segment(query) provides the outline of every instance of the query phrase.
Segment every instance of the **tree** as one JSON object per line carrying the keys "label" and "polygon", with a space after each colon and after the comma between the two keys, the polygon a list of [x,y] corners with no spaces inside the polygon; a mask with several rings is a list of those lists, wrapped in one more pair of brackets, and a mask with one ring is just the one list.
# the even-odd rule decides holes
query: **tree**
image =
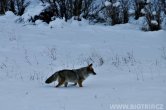
{"label": "tree", "polygon": [[15,0],[17,12],[15,13],[20,16],[23,15],[26,8],[30,3],[30,0],[29,2],[25,2],[25,0]]}
{"label": "tree", "polygon": [[135,4],[134,8],[135,6],[135,17],[136,21],[139,17],[143,16],[143,13],[142,15],[141,10],[145,7],[146,3],[146,1],[144,0],[134,0]]}
{"label": "tree", "polygon": [[25,0],[1,0],[0,3],[0,13],[3,14],[7,11],[11,11],[15,14],[18,15],[22,15],[24,12],[26,8],[30,3],[31,2],[25,2]]}
{"label": "tree", "polygon": [[0,14],[4,14],[7,10],[7,4],[8,0],[0,0]]}
{"label": "tree", "polygon": [[111,18],[111,23],[112,25],[124,23],[128,23],[129,17],[128,10],[129,6],[128,2],[129,4],[128,0],[111,0],[108,2],[109,1],[105,2],[105,3],[107,14],[107,16]]}
{"label": "tree", "polygon": [[[48,3],[50,4],[51,9],[54,9],[56,14],[54,14],[54,16],[62,19],[63,19],[64,17],[66,22],[67,20],[72,18],[73,17],[75,18],[73,19],[80,21],[82,17],[87,18],[88,18],[89,12],[91,11],[89,11],[93,0],[39,0],[43,3],[47,2]],[[51,11],[50,9],[49,11]]]}
{"label": "tree", "polygon": [[162,6],[161,2],[157,0],[154,0],[148,3],[147,4],[144,8],[144,12],[147,23],[150,31],[156,31],[161,29],[161,24],[162,20],[161,13],[161,6]]}

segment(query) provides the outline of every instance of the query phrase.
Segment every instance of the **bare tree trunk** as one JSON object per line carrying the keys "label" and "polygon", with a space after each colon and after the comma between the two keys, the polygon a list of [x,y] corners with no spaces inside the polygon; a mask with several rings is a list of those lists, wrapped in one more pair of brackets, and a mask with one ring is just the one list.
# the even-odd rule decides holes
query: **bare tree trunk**
{"label": "bare tree trunk", "polygon": [[0,12],[1,14],[5,14],[5,13],[7,9],[7,0],[1,0],[0,3]]}

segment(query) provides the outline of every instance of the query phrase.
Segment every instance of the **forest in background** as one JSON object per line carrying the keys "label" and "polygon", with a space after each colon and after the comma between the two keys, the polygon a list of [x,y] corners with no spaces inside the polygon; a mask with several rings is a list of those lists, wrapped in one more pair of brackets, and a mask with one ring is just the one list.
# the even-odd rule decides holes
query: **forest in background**
{"label": "forest in background", "polygon": [[[75,20],[81,21],[83,19],[89,20],[91,24],[92,23],[104,23],[108,25],[112,25],[128,23],[130,22],[130,19],[135,20],[137,20],[141,18],[143,22],[142,26],[142,30],[147,31],[156,31],[161,29],[165,27],[166,25],[166,0],[105,0],[54,0],[39,0],[40,3],[45,7],[39,14],[32,16],[31,17],[28,21],[33,23],[37,20],[41,20],[44,22],[48,23],[56,19],[57,18],[64,19],[66,22],[72,18]],[[1,15],[5,14],[6,11],[11,11],[16,15],[21,16],[25,13],[27,8],[32,2],[33,1],[25,0],[1,0],[0,3],[0,13]],[[24,20],[19,20],[22,21]]]}

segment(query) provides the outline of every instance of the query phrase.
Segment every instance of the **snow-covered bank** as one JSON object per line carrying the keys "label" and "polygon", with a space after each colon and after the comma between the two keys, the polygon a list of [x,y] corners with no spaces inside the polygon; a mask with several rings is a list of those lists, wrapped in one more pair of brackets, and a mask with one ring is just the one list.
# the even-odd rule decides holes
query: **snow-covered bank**
{"label": "snow-covered bank", "polygon": [[[130,104],[137,104],[141,103],[150,104],[166,104],[166,97],[165,95],[166,89],[165,85],[166,81],[166,37],[165,38],[166,32],[162,30],[155,32],[141,32],[137,26],[129,24],[112,26],[104,26],[96,25],[92,26],[86,25],[81,25],[75,22],[71,25],[67,24],[63,27],[59,26],[52,28],[44,24],[33,26],[35,25],[26,25],[13,23],[16,17],[8,12],[7,16],[0,16],[0,81],[1,79],[0,88],[1,86],[0,93],[1,97],[0,100],[1,109],[9,110],[13,109],[22,110],[47,110],[45,109],[53,110],[57,109],[58,110],[110,110],[110,104],[121,104],[125,103]],[[59,69],[70,68],[77,68],[88,65],[86,63],[93,63],[97,76],[91,76],[85,81],[83,88],[76,87],[60,88],[54,88],[54,83],[49,85],[44,84],[45,79]],[[13,20],[8,20],[8,17],[13,17]]]}

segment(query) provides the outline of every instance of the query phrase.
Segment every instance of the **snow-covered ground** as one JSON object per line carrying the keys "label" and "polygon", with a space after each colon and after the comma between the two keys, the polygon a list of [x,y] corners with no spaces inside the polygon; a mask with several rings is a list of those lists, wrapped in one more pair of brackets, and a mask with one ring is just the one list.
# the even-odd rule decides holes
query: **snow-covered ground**
{"label": "snow-covered ground", "polygon": [[[138,29],[138,26],[129,24],[112,26],[91,25],[87,25],[86,21],[80,22],[73,21],[66,23],[62,21],[56,26],[56,22],[53,22],[49,25],[39,22],[38,25],[26,25],[13,22],[17,18],[9,12],[4,16],[0,16],[0,109],[3,110],[79,110],[110,110],[110,104],[164,104],[163,110],[166,109],[166,50],[166,31],[161,30],[156,32],[143,32]],[[62,87],[58,88],[54,88],[54,86],[57,82],[47,85],[44,83],[45,79],[58,70],[67,68],[70,69],[85,66],[89,63],[93,63],[97,76],[91,76],[83,83],[84,88],[74,87],[70,87],[66,88]],[[11,16],[13,20],[8,20]]]}

